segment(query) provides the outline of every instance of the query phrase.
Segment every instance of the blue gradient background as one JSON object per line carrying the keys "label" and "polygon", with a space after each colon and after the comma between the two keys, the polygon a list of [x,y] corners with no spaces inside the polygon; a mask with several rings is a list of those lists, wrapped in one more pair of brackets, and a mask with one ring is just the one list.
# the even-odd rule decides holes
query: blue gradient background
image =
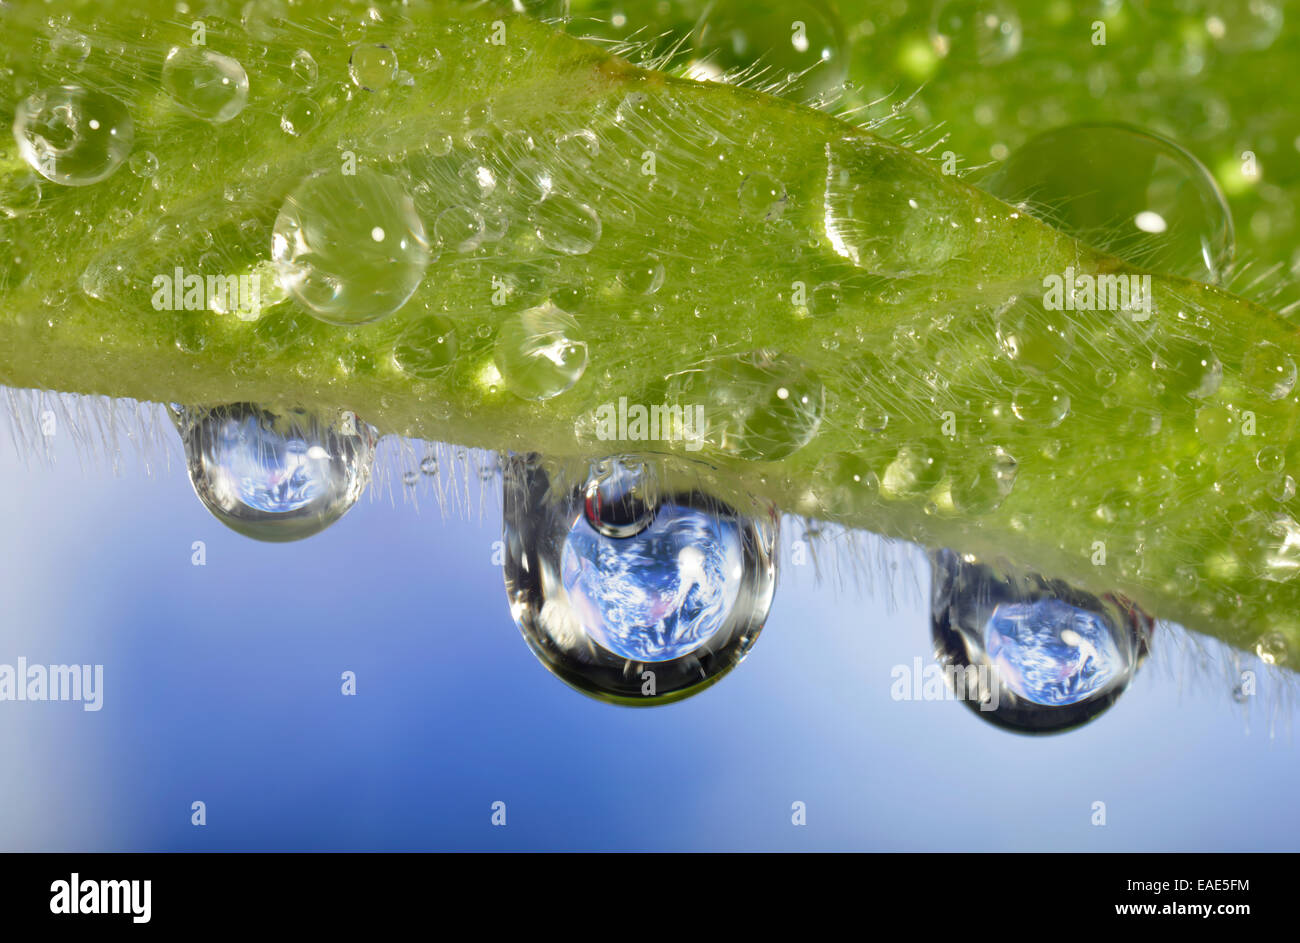
{"label": "blue gradient background", "polygon": [[[196,503],[174,448],[170,468],[148,476],[132,463],[116,478],[100,458],[83,470],[71,445],[57,443],[55,467],[26,466],[7,445],[0,453],[2,662],[105,664],[104,708],[92,714],[74,703],[0,703],[0,849],[7,850],[748,850],[1295,850],[1300,844],[1294,797],[1300,763],[1290,722],[1296,711],[1295,682],[1268,685],[1248,708],[1233,703],[1227,656],[1214,645],[1201,655],[1166,636],[1126,696],[1097,722],[1067,735],[1031,740],[995,729],[955,702],[893,702],[890,669],[929,652],[928,626],[915,581],[928,578],[916,555],[900,551],[898,586],[839,591],[818,583],[814,566],[784,565],[771,619],[749,658],[719,685],[686,702],[654,710],[620,709],[588,700],[549,675],[529,652],[509,616],[492,545],[499,535],[499,500],[444,518],[424,495],[422,511],[385,495],[363,502],[331,530],[302,544],[264,546],[226,531]],[[490,805],[507,802],[508,827],[491,827]],[[339,694],[345,669],[358,674],[358,696]],[[207,803],[207,826],[189,824],[193,800]],[[1108,826],[1091,826],[1091,804],[1106,802]],[[207,566],[190,565],[194,540],[206,541]],[[807,826],[790,824],[793,801],[807,803]]]}

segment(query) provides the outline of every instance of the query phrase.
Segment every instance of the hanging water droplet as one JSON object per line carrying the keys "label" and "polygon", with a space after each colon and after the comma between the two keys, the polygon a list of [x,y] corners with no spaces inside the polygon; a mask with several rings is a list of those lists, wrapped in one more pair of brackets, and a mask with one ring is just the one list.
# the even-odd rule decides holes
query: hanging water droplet
{"label": "hanging water droplet", "polygon": [[1192,154],[1165,138],[1117,124],[1077,124],[1043,133],[1017,150],[982,179],[979,186],[1008,203],[1025,205],[1026,210],[1081,241],[1138,265],[1202,281],[1218,281],[1232,258],[1234,243],[1233,225],[1227,202],[1211,174]]}
{"label": "hanging water droplet", "polygon": [[368,91],[379,91],[391,84],[396,77],[398,70],[398,59],[393,50],[386,45],[362,43],[354,47],[349,62],[349,75],[356,86]]}
{"label": "hanging water droplet", "polygon": [[1256,643],[1255,650],[1258,657],[1268,665],[1282,665],[1286,664],[1288,648],[1286,638],[1281,632],[1274,631],[1263,634]]}
{"label": "hanging water droplet", "polygon": [[586,204],[562,194],[551,193],[531,209],[531,220],[538,239],[550,249],[569,255],[580,255],[591,251],[600,239],[602,228],[598,213]]}
{"label": "hanging water droplet", "polygon": [[186,454],[188,472],[198,498],[219,521],[244,535],[266,541],[298,540],[321,532],[353,506],[369,482],[375,442],[374,431],[349,413],[334,421],[302,409],[270,409],[246,403],[208,407],[183,407],[175,414]]}
{"label": "hanging water droplet", "polygon": [[827,170],[824,219],[825,233],[834,251],[872,274],[901,276],[934,271],[966,249],[973,235],[973,212],[964,195],[950,191],[921,157],[887,144],[850,137],[827,145]]}
{"label": "hanging water droplet", "polygon": [[820,377],[803,360],[773,351],[761,350],[747,353],[712,358],[668,377],[669,401],[685,410],[703,406],[705,421],[704,440],[723,451],[752,461],[774,461],[792,454],[812,440],[820,428],[825,408],[825,389]]}
{"label": "hanging water droplet", "polygon": [[721,677],[745,656],[767,617],[775,582],[776,516],[770,512],[755,520],[700,492],[689,483],[698,479],[698,471],[654,460],[651,472],[661,486],[650,521],[639,533],[608,537],[590,523],[586,513],[588,485],[559,488],[537,456],[512,456],[505,466],[505,581],[513,615],[531,649],[550,671],[583,693],[615,703],[641,705],[665,703],[693,695]]}
{"label": "hanging water droplet", "polygon": [[201,46],[172,47],[167,56],[162,71],[162,85],[176,104],[190,115],[217,124],[228,122],[239,114],[247,104],[249,93],[249,79],[242,65],[236,59],[209,50]]}
{"label": "hanging water droplet", "polygon": [[1242,381],[1248,390],[1271,400],[1282,399],[1295,388],[1297,377],[1297,365],[1292,357],[1276,345],[1268,342],[1259,342],[1252,346],[1244,356],[1242,368]]}
{"label": "hanging water droplet", "polygon": [[1007,61],[1018,53],[1022,39],[1022,26],[1014,5],[1006,0],[937,0],[932,9],[929,32],[931,43],[937,54],[956,63],[989,66]]}
{"label": "hanging water droplet", "polygon": [[431,257],[423,225],[410,196],[396,179],[360,167],[354,175],[326,172],[309,177],[285,200],[275,224],[271,250],[282,285],[320,320],[333,324],[352,325],[375,321],[400,309],[418,288]]}
{"label": "hanging water droplet", "polygon": [[588,523],[604,537],[623,538],[635,536],[645,530],[654,521],[657,499],[657,490],[653,470],[649,464],[631,457],[612,457],[593,463],[584,496],[584,514]]}
{"label": "hanging water droplet", "polygon": [[20,102],[15,111],[13,133],[23,159],[42,176],[55,183],[70,186],[86,186],[105,179],[118,169],[130,154],[134,140],[134,127],[126,106],[111,95],[74,86],[44,88]]}
{"label": "hanging water droplet", "polygon": [[777,92],[807,102],[840,89],[848,73],[848,47],[845,29],[834,5],[820,0],[716,0],[708,5],[693,34],[690,73],[699,79],[716,80],[753,73],[759,67],[771,75],[784,77],[786,87],[778,87]]}
{"label": "hanging water droplet", "polygon": [[393,354],[397,366],[406,373],[422,379],[436,379],[445,374],[455,360],[458,346],[454,325],[449,319],[434,314],[416,321],[403,330],[395,343]]}
{"label": "hanging water droplet", "polygon": [[494,362],[506,386],[523,399],[541,401],[562,394],[573,387],[583,375],[588,361],[588,346],[576,318],[548,301],[543,304],[516,314],[502,324],[495,347]]}
{"label": "hanging water droplet", "polygon": [[404,485],[411,488],[415,487],[421,478],[417,470],[412,469],[404,472],[402,476],[402,480]]}
{"label": "hanging water droplet", "polygon": [[1125,689],[1148,652],[1154,621],[1130,602],[1111,594],[1101,598],[1005,563],[987,564],[943,550],[931,553],[933,632],[937,658],[968,707],[990,722],[1024,733],[1058,732],[1088,722],[1110,706]]}
{"label": "hanging water droplet", "polygon": [[432,476],[438,474],[438,462],[436,456],[432,455],[428,455],[420,461],[420,469],[421,473],[427,476]]}

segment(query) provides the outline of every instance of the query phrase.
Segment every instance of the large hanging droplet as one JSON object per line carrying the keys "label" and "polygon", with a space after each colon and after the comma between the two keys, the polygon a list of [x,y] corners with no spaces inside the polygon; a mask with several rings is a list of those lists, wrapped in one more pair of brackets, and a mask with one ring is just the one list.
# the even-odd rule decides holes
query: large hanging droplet
{"label": "large hanging droplet", "polygon": [[1202,281],[1218,282],[1232,258],[1234,243],[1233,224],[1227,202],[1211,174],[1196,157],[1172,141],[1144,131],[1116,124],[1078,124],[1052,130],[1033,138],[980,180],[979,186],[1011,204],[1023,204],[1026,211],[1090,245],[1141,266]]}
{"label": "large hanging droplet", "polygon": [[319,320],[338,325],[356,325],[378,320],[400,309],[417,289],[431,258],[424,225],[409,194],[396,179],[362,167],[354,174],[327,172],[310,176],[285,200],[275,224],[271,252],[278,269],[280,283]]}
{"label": "large hanging droplet", "polygon": [[[563,475],[536,456],[511,456],[505,467],[505,580],[512,613],[531,649],[549,670],[580,691],[601,700],[630,705],[662,704],[693,695],[711,684],[742,660],[765,623],[775,584],[776,515],[770,510],[751,518],[698,490],[699,472],[687,463],[625,457],[596,464],[592,478],[567,484]],[[602,489],[619,488],[607,475],[616,463],[641,483],[650,474],[658,484],[650,509],[625,501],[615,513],[597,497]],[[611,533],[609,523],[629,524]]]}
{"label": "large hanging droplet", "polygon": [[116,171],[130,154],[134,140],[134,127],[126,106],[111,95],[74,86],[58,86],[38,91],[19,103],[15,111],[13,133],[23,159],[42,176],[55,183],[70,186],[86,186],[103,180]]}
{"label": "large hanging droplet", "polygon": [[196,495],[218,520],[241,534],[263,541],[281,542],[306,538],[324,530],[354,505],[370,479],[376,437],[374,431],[347,412],[334,421],[302,409],[271,409],[245,403],[206,407],[176,407],[175,417],[185,449],[188,470]]}
{"label": "large hanging droplet", "polygon": [[1130,602],[1113,594],[1100,597],[1003,563],[987,564],[943,549],[931,554],[933,630],[936,656],[952,689],[964,703],[985,720],[1023,733],[1059,732],[1086,723],[1108,708],[1126,688],[1149,649],[1154,621]]}
{"label": "large hanging droplet", "polygon": [[224,123],[236,117],[246,106],[249,95],[249,81],[246,71],[236,59],[209,50],[201,46],[186,46],[171,48],[163,65],[162,82],[164,88],[178,106],[194,117],[217,124]]}

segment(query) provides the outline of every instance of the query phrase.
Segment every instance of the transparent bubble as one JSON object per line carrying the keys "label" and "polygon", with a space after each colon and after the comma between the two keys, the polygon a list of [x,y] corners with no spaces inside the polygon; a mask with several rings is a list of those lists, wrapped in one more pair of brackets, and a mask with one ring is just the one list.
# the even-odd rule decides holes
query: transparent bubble
{"label": "transparent bubble", "polygon": [[175,415],[186,453],[187,468],[197,497],[219,521],[247,537],[276,542],[302,539],[323,531],[354,505],[369,481],[375,446],[375,432],[348,413],[334,420],[303,409],[271,409],[246,403],[207,407],[177,407]]}
{"label": "transparent bubble", "polygon": [[1219,281],[1233,256],[1234,228],[1226,199],[1209,171],[1189,152],[1166,138],[1122,125],[1084,123],[1051,130],[1032,139],[980,179],[979,186],[1008,203],[1024,205],[1027,211],[1086,243],[1141,266],[1202,281]]}
{"label": "transparent bubble", "polygon": [[1022,733],[1060,732],[1088,722],[1109,707],[1125,689],[1149,650],[1154,621],[1130,602],[1113,594],[1099,597],[1006,563],[988,564],[944,550],[932,553],[932,624],[937,659],[961,700],[984,720]]}
{"label": "transparent bubble", "polygon": [[609,536],[592,526],[585,510],[591,487],[585,480],[566,488],[538,456],[511,456],[505,467],[505,581],[513,615],[531,649],[550,671],[580,691],[601,700],[639,706],[666,703],[699,693],[736,665],[749,650],[768,615],[775,583],[776,516],[770,511],[752,519],[694,488],[698,474],[685,463],[652,462],[660,490],[647,524],[628,536]]}
{"label": "transparent bubble", "polygon": [[394,51],[386,45],[362,43],[354,47],[349,62],[349,74],[354,84],[367,91],[378,91],[390,85],[398,74],[398,60]]}
{"label": "transparent bubble", "polygon": [[549,301],[510,317],[501,325],[494,351],[494,362],[506,385],[512,392],[524,399],[540,401],[562,394],[573,387],[584,373],[588,360],[588,346],[577,320]]}
{"label": "transparent bubble", "polygon": [[13,125],[14,136],[23,159],[42,176],[55,183],[70,186],[86,186],[103,180],[116,171],[130,154],[134,141],[134,127],[126,106],[111,95],[74,86],[58,86],[37,91],[17,105]]}
{"label": "transparent bubble", "polygon": [[1014,5],[1006,0],[938,0],[932,10],[929,33],[932,45],[939,56],[961,64],[995,65],[1010,59],[1018,53],[1022,39],[1022,27]]}
{"label": "transparent bubble", "polygon": [[703,406],[706,430],[703,438],[719,450],[753,461],[774,461],[794,453],[811,441],[820,429],[825,409],[825,388],[818,374],[800,359],[767,349],[709,359],[668,377],[669,402],[687,409]]}
{"label": "transparent bubble", "polygon": [[240,113],[247,104],[249,93],[249,79],[243,67],[236,59],[212,51],[202,46],[172,47],[167,56],[162,71],[162,85],[175,103],[192,116],[217,124],[230,121]]}
{"label": "transparent bubble", "polygon": [[409,194],[397,180],[362,167],[353,175],[327,171],[307,178],[284,202],[274,227],[272,253],[282,285],[319,320],[338,325],[362,324],[380,319],[400,309],[419,286],[431,257],[424,227]]}
{"label": "transparent bubble", "polygon": [[965,199],[938,180],[923,158],[887,144],[852,138],[827,145],[827,171],[824,220],[826,236],[835,252],[872,274],[902,276],[934,271],[965,250],[972,237],[974,215]]}

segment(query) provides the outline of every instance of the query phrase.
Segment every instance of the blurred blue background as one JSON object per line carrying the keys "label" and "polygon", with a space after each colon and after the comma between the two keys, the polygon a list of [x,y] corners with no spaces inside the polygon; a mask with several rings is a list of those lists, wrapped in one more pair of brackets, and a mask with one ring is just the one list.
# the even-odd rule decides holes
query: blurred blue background
{"label": "blurred blue background", "polygon": [[[1295,683],[1273,680],[1246,706],[1231,699],[1234,668],[1223,649],[1166,635],[1126,696],[1094,723],[1066,735],[1032,740],[997,730],[958,703],[891,701],[891,667],[930,656],[920,557],[900,549],[895,577],[838,590],[811,565],[790,566],[788,541],[771,619],[749,658],[718,685],[685,702],[647,711],[604,706],[565,687],[533,658],[511,620],[492,549],[500,528],[500,497],[441,514],[422,481],[419,512],[399,492],[368,497],[330,531],[297,545],[262,545],[225,530],[196,502],[173,444],[169,467],[146,471],[133,459],[116,476],[101,455],[81,464],[70,442],[55,436],[53,467],[0,448],[2,662],[104,664],[104,709],[86,713],[77,703],[0,703],[0,850],[1123,850],[1298,849],[1300,819],[1291,812],[1300,764],[1294,741]],[[507,827],[491,826],[491,804],[507,802]],[[342,697],[340,675],[356,671],[358,695]],[[207,826],[189,824],[194,800],[206,802]],[[790,824],[795,801],[807,804],[807,826]],[[1106,803],[1107,826],[1090,824],[1095,801]],[[206,566],[193,566],[191,545],[206,542]],[[145,454],[158,466],[165,450],[151,445]]]}

